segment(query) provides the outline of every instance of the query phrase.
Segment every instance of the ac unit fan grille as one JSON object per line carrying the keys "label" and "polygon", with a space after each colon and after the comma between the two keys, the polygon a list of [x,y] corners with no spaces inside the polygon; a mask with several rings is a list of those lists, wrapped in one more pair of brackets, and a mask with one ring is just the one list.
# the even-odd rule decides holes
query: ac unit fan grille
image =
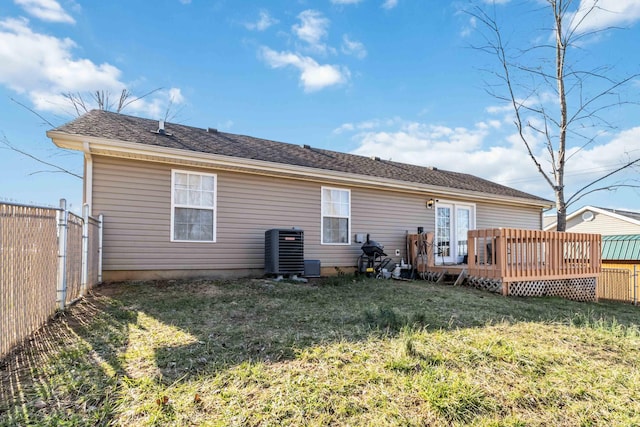
{"label": "ac unit fan grille", "polygon": [[291,229],[273,229],[265,231],[265,274],[293,275],[304,275],[304,234],[303,230]]}

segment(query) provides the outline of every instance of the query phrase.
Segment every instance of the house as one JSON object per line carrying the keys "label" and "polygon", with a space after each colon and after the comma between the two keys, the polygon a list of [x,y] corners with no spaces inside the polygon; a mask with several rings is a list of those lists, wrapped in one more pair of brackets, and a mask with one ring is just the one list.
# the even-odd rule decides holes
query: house
{"label": "house", "polygon": [[467,174],[394,162],[311,147],[303,141],[298,145],[135,117],[95,110],[46,133],[58,147],[84,152],[84,199],[94,215],[104,214],[103,267],[105,280],[214,276],[262,275],[265,263],[265,231],[276,228],[296,228],[304,231],[304,259],[320,260],[323,275],[340,269],[351,272],[361,252],[362,236],[368,234],[385,246],[385,251],[397,262],[407,257],[406,233],[415,233],[419,227],[434,234],[440,263],[459,263],[467,253],[467,230],[506,227],[535,230],[542,229],[542,211],[553,204],[548,200]]}
{"label": "house", "polygon": [[[623,268],[632,271],[634,265],[640,264],[640,213],[624,210],[611,209],[591,206],[584,206],[567,216],[566,232],[595,233],[602,234],[602,268]],[[550,222],[545,226],[545,230],[556,230],[556,220]]]}
{"label": "house", "polygon": [[[623,210],[610,209],[591,206],[585,206],[567,215],[566,232],[598,233],[604,236],[615,235],[619,235],[640,234],[640,213]],[[544,216],[544,230],[555,230],[557,222],[554,217]]]}

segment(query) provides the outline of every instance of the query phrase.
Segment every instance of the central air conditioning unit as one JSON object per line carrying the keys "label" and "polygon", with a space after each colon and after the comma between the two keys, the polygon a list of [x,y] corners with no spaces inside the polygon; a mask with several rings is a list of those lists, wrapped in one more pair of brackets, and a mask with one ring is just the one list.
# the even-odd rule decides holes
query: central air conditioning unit
{"label": "central air conditioning unit", "polygon": [[304,231],[299,229],[293,229],[270,229],[265,232],[265,274],[290,275],[304,275]]}

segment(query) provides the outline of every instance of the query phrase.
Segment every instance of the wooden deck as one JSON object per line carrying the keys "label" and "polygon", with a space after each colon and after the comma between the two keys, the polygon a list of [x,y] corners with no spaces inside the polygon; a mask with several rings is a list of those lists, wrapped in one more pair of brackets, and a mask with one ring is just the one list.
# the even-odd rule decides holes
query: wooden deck
{"label": "wooden deck", "polygon": [[435,264],[433,233],[413,234],[408,236],[411,260],[419,273],[425,272],[442,273],[459,276],[462,272],[469,277],[491,280],[504,284],[506,293],[509,283],[567,279],[597,278],[601,271],[601,236],[597,234],[572,233],[502,228],[496,229],[474,230],[468,231],[468,247],[467,264]]}

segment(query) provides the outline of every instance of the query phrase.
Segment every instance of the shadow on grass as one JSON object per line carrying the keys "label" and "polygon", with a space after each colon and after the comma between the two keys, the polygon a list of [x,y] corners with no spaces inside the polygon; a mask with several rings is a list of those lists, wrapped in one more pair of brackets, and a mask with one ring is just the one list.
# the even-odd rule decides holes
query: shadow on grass
{"label": "shadow on grass", "polygon": [[250,362],[278,362],[294,359],[299,352],[316,345],[370,340],[372,336],[396,336],[405,328],[440,330],[481,327],[491,323],[543,322],[616,330],[622,334],[637,329],[638,307],[612,303],[577,303],[554,298],[506,298],[473,289],[416,282],[360,280],[348,276],[306,284],[268,281],[263,279],[221,282],[207,281],[166,281],[112,284],[98,288],[94,294],[45,327],[0,364],[0,425],[64,422],[99,425],[109,425],[124,409],[118,406],[130,383],[132,389],[148,380],[152,387],[182,383]]}
{"label": "shadow on grass", "polygon": [[[160,372],[160,380],[167,384],[201,374],[211,374],[245,362],[279,362],[293,359],[301,351],[311,346],[341,342],[354,342],[367,340],[374,336],[396,336],[405,328],[433,330],[483,327],[488,324],[527,322],[558,323],[573,326],[604,329],[617,334],[638,333],[638,307],[612,303],[579,303],[556,298],[507,298],[470,288],[431,284],[427,282],[405,282],[355,279],[348,276],[308,284],[277,282],[262,279],[239,282],[159,282],[140,285],[123,284],[117,287],[111,297],[136,309],[159,322],[159,326],[170,325],[186,335],[187,339],[164,340],[149,337],[156,342],[154,363]],[[163,329],[155,331],[150,324],[145,331],[146,335],[164,334]]]}
{"label": "shadow on grass", "polygon": [[119,356],[126,345],[129,325],[136,322],[136,312],[114,309],[113,301],[96,294],[77,304],[65,312],[59,314],[31,336],[0,361],[0,426],[33,425],[68,423],[75,425],[109,425],[114,415],[113,397],[118,386],[118,378],[127,374]]}

